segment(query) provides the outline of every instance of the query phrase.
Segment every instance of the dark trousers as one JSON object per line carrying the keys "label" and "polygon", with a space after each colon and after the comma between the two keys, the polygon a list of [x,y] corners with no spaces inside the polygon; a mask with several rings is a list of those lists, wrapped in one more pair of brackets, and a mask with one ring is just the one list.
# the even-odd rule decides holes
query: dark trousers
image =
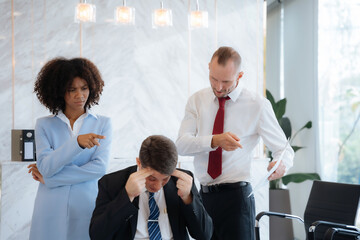
{"label": "dark trousers", "polygon": [[252,190],[251,184],[246,184],[248,185],[229,189],[221,189],[221,186],[215,191],[204,193],[202,189],[200,193],[202,197],[205,208],[212,218],[214,226],[214,231],[212,240],[255,240],[255,234],[254,230],[255,224],[255,201],[253,195],[248,197]]}

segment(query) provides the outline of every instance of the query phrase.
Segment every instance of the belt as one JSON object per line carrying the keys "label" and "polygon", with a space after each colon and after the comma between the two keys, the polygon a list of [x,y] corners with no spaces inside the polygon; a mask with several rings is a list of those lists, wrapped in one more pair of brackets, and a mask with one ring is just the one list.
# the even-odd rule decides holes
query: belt
{"label": "belt", "polygon": [[249,185],[249,182],[241,181],[240,182],[230,183],[217,184],[213,185],[205,186],[201,185],[201,189],[203,193],[219,192],[224,190],[233,189],[246,186]]}

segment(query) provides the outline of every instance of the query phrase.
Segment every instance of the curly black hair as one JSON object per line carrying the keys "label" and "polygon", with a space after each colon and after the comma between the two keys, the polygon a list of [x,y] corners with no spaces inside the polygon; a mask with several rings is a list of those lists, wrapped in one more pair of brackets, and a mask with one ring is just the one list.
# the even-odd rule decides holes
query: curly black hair
{"label": "curly black hair", "polygon": [[60,110],[65,112],[65,102],[64,98],[66,91],[71,85],[75,77],[83,78],[87,83],[89,88],[89,96],[85,105],[85,109],[90,109],[92,105],[97,105],[104,86],[104,82],[98,69],[90,60],[83,58],[78,58],[68,59],[60,57],[61,58],[55,58],[47,62],[38,73],[34,88],[34,92],[38,98],[40,102],[54,114],[57,114]]}

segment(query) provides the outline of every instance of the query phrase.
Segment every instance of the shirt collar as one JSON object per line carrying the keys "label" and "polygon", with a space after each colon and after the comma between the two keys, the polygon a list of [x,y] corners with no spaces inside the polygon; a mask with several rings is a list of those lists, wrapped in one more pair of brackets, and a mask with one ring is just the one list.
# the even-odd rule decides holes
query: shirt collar
{"label": "shirt collar", "polygon": [[[239,81],[239,82],[236,88],[228,94],[229,97],[234,103],[240,95],[243,89],[244,89],[244,85],[243,85],[242,81]],[[214,102],[217,98],[215,94],[214,93]]]}
{"label": "shirt collar", "polygon": [[[97,115],[93,113],[93,111],[89,109],[86,109],[85,113],[78,118],[78,120],[84,119],[89,116],[93,116],[96,120],[97,119]],[[53,115],[61,119],[62,121],[67,122],[69,121],[65,114],[64,114],[62,110],[59,110],[57,114],[55,115]]]}
{"label": "shirt collar", "polygon": [[87,115],[85,116],[91,115],[92,116],[96,119],[98,118],[96,114],[90,109],[86,109],[86,111]]}
{"label": "shirt collar", "polygon": [[57,117],[61,120],[66,123],[70,121],[69,120],[64,113],[60,110],[55,116],[56,117]]}

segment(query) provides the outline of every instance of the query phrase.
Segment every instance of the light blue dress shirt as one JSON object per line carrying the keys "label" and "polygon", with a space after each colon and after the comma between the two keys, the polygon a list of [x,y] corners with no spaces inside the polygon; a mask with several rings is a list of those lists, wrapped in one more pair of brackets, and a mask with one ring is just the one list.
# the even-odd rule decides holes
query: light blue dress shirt
{"label": "light blue dress shirt", "polygon": [[73,136],[69,130],[67,124],[57,116],[49,116],[38,119],[35,128],[35,137],[37,157],[37,166],[44,179],[45,184],[40,183],[35,201],[30,233],[30,240],[77,240],[90,239],[89,234],[89,225],[92,213],[94,208],[98,190],[97,182],[106,172],[109,159],[112,135],[112,128],[110,118],[89,113],[84,119],[78,135],[93,133],[106,136],[106,138],[99,140],[100,146],[96,146],[90,149],[83,149],[78,145],[77,136]]}

